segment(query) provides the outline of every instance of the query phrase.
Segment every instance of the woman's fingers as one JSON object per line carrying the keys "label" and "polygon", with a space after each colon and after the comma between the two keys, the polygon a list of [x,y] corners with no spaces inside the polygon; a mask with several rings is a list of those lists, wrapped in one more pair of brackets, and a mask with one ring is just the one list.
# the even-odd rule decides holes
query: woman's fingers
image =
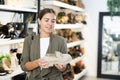
{"label": "woman's fingers", "polygon": [[39,66],[42,68],[48,68],[49,66],[48,67],[48,62],[43,59],[39,59],[38,62]]}
{"label": "woman's fingers", "polygon": [[66,64],[55,64],[55,67],[58,67],[56,68],[63,72],[66,68]]}

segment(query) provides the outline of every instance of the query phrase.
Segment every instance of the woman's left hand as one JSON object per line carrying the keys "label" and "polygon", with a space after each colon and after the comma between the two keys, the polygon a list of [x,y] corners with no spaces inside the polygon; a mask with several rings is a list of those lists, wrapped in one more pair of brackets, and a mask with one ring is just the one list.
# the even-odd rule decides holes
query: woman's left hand
{"label": "woman's left hand", "polygon": [[58,64],[55,64],[55,67],[61,71],[61,72],[65,71],[67,64],[63,64],[62,63]]}

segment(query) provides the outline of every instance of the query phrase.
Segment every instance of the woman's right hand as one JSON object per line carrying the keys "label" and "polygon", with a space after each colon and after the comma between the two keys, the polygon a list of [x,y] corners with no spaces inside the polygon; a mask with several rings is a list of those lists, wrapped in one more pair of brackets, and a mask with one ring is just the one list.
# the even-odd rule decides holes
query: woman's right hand
{"label": "woman's right hand", "polygon": [[42,59],[38,59],[37,61],[38,65],[42,68],[48,68],[49,66],[48,67],[48,62],[46,60]]}
{"label": "woman's right hand", "polygon": [[46,60],[42,59],[36,59],[36,60],[29,62],[26,63],[25,66],[27,70],[32,70],[38,67],[44,68],[48,68],[49,66],[48,67],[48,62]]}

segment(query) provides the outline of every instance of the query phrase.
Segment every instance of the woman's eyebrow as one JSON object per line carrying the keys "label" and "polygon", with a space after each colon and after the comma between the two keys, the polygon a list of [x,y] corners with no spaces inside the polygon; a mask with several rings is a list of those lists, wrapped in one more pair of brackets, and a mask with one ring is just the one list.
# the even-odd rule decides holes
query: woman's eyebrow
{"label": "woman's eyebrow", "polygon": [[50,19],[48,18],[43,18],[46,19]]}
{"label": "woman's eyebrow", "polygon": [[[50,19],[48,18],[43,18],[48,20]],[[57,19],[53,19],[51,20],[55,20]]]}
{"label": "woman's eyebrow", "polygon": [[57,19],[53,19],[51,20],[55,20]]}

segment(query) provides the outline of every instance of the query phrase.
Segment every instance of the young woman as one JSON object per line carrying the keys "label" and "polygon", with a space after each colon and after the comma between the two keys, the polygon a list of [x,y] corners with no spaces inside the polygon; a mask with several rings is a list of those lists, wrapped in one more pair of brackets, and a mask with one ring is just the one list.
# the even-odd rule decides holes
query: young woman
{"label": "young woman", "polygon": [[47,66],[49,65],[48,62],[43,59],[44,56],[49,53],[53,53],[54,55],[55,51],[60,51],[62,53],[67,53],[67,49],[66,42],[63,37],[62,37],[52,34],[52,30],[53,31],[56,19],[55,13],[53,9],[48,8],[44,8],[46,9],[41,10],[38,16],[38,22],[40,26],[40,34],[26,37],[24,43],[23,52],[21,60],[21,67],[23,70],[28,72],[29,73],[28,80],[63,80],[63,75],[62,77],[63,73],[64,73],[70,70],[70,67],[66,64],[62,63],[58,64],[55,64],[55,65],[51,67]]}

